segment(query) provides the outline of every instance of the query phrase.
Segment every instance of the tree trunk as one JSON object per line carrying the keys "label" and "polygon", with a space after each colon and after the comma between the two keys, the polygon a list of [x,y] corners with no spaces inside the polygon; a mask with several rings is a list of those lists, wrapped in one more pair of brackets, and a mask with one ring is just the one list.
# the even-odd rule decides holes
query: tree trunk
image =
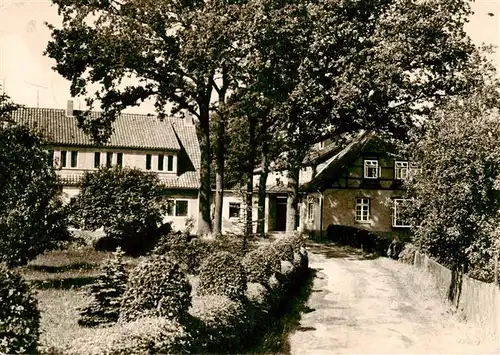
{"label": "tree trunk", "polygon": [[268,145],[264,144],[262,149],[261,162],[261,174],[259,180],[258,203],[258,215],[257,234],[261,236],[265,235],[265,225],[266,221],[265,216],[266,187],[268,173],[268,165],[269,165],[267,153],[267,146]]}
{"label": "tree trunk", "polygon": [[199,141],[201,154],[200,175],[201,184],[199,194],[199,204],[198,227],[197,232],[198,236],[204,236],[211,233],[210,199],[211,194],[210,177],[211,154],[209,124],[209,113],[208,108],[201,107],[200,110],[200,118],[199,122],[196,126],[197,135]]}
{"label": "tree trunk", "polygon": [[216,148],[216,191],[215,200],[214,223],[214,235],[218,236],[222,234],[222,220],[223,200],[224,188],[225,142],[226,112],[225,103],[228,85],[227,68],[223,64],[222,73],[222,86],[218,93],[218,115],[216,123],[216,137],[217,141]]}
{"label": "tree trunk", "polygon": [[247,168],[246,206],[246,215],[245,232],[245,236],[249,236],[253,234],[253,179],[254,167],[255,145],[255,122],[253,118],[249,116],[249,143],[250,149],[248,157]]}
{"label": "tree trunk", "polygon": [[289,234],[293,233],[297,227],[298,201],[299,176],[300,168],[300,164],[293,164],[296,166],[291,166],[288,171],[288,188],[291,190],[288,192],[287,203],[286,226],[286,233]]}
{"label": "tree trunk", "polygon": [[223,196],[223,190],[224,186],[223,182],[224,178],[224,155],[225,141],[224,143],[225,126],[224,117],[218,117],[216,132],[217,138],[216,161],[216,183],[215,202],[214,221],[214,225],[213,232],[216,237],[222,234],[222,218]]}

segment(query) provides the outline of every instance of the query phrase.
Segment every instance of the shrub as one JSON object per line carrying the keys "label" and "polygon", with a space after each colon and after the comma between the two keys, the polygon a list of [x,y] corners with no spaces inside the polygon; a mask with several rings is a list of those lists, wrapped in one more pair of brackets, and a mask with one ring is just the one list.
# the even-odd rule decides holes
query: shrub
{"label": "shrub", "polygon": [[245,295],[249,301],[259,306],[264,312],[269,310],[269,306],[268,301],[269,291],[262,284],[258,283],[247,283],[247,289]]}
{"label": "shrub", "polygon": [[399,254],[399,260],[404,263],[411,264],[413,264],[416,251],[416,247],[410,243],[406,243],[403,248],[403,249]]}
{"label": "shrub", "polygon": [[154,255],[148,258],[137,266],[132,272],[122,301],[120,312],[120,319],[127,321],[134,320],[141,317],[148,316],[168,317],[170,319],[182,320],[187,313],[191,302],[191,287],[186,276],[181,270],[179,265],[165,256]]}
{"label": "shrub", "polygon": [[0,353],[4,354],[21,353],[35,353],[39,336],[40,313],[37,307],[37,302],[29,286],[20,275],[13,271],[8,269],[5,265],[0,264]]}
{"label": "shrub", "polygon": [[288,284],[289,283],[293,283],[293,281],[295,269],[293,265],[290,261],[281,260],[281,267],[280,274],[284,277]]}
{"label": "shrub", "polygon": [[79,338],[73,341],[69,349],[65,349],[64,353],[69,354],[93,355],[108,354],[118,355],[139,354],[186,354],[191,353],[192,338],[183,326],[177,322],[163,317],[145,317],[128,323],[118,324],[112,327],[104,328],[100,330],[99,336],[92,335]]}
{"label": "shrub", "polygon": [[245,271],[238,257],[227,252],[218,252],[209,256],[202,264],[200,270],[200,281],[198,287],[199,295],[223,295],[233,299],[242,297],[245,291],[247,281]]}
{"label": "shrub", "polygon": [[293,260],[293,252],[294,254],[293,245],[293,240],[294,239],[285,237],[283,240],[279,240],[274,243],[273,244],[273,248],[274,247],[276,251],[276,255],[279,259],[281,261],[287,261],[292,262]]}
{"label": "shrub", "polygon": [[280,260],[278,256],[278,253],[273,246],[266,245],[260,247],[253,251],[245,255],[242,262],[247,275],[248,282],[254,282],[266,285],[270,276],[277,272],[280,272],[281,266]]}
{"label": "shrub", "polygon": [[116,166],[109,168],[105,167],[95,172],[85,172],[80,184],[80,192],[76,199],[70,204],[71,217],[75,226],[91,230],[95,230],[103,227],[107,237],[98,243],[97,248],[106,250],[115,250],[118,245],[128,254],[137,255],[150,251],[154,246],[162,234],[168,233],[171,229],[169,224],[162,224],[163,216],[167,211],[167,204],[157,174],[136,169],[124,168]]}
{"label": "shrub", "polygon": [[[0,262],[5,262],[10,267],[24,265],[46,251],[57,249],[72,238],[67,227],[67,212],[61,201],[56,174],[53,168],[53,162],[49,153],[43,148],[44,142],[41,136],[20,125],[8,124],[4,121],[5,116],[0,118]],[[0,111],[4,111],[2,106],[6,103],[6,96],[0,95]]]}
{"label": "shrub", "polygon": [[95,283],[90,287],[90,293],[93,299],[89,305],[80,313],[81,317],[77,323],[82,326],[94,326],[117,321],[119,317],[121,298],[125,291],[128,276],[123,261],[123,253],[119,248],[109,260],[108,259],[102,268],[102,272]]}
{"label": "shrub", "polygon": [[226,296],[218,295],[206,295],[194,297],[190,311],[191,315],[199,320],[201,324],[200,334],[198,340],[200,344],[199,346],[210,353],[227,353],[239,349],[243,340],[245,340],[249,325],[247,314],[244,304],[241,301],[233,300]]}

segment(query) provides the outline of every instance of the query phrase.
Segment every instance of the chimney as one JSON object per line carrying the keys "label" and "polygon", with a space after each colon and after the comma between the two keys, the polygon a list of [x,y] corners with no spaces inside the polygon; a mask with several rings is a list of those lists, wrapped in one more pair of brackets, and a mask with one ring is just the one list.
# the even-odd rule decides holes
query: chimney
{"label": "chimney", "polygon": [[73,100],[69,100],[67,101],[66,116],[68,117],[72,117],[73,115]]}
{"label": "chimney", "polygon": [[184,124],[185,126],[189,126],[193,125],[193,117],[191,113],[189,112],[185,112],[184,115]]}

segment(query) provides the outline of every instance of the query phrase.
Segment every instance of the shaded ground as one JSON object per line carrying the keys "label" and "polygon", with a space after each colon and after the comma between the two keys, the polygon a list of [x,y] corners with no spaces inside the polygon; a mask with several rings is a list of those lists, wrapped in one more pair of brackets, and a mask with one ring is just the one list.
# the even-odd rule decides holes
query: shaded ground
{"label": "shaded ground", "polygon": [[467,324],[451,313],[446,305],[442,302],[428,277],[412,267],[390,259],[363,255],[359,250],[331,245],[311,244],[309,248],[310,267],[318,271],[308,303],[309,310],[302,315],[299,328],[290,337],[291,354],[338,354],[342,353],[359,354],[413,354],[417,353],[436,354],[473,354],[500,353],[500,340],[488,338],[481,329],[473,324]]}

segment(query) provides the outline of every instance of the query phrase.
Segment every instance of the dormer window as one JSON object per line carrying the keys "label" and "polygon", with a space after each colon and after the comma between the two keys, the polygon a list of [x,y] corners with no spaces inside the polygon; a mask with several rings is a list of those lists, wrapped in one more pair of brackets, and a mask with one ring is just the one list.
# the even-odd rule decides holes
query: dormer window
{"label": "dormer window", "polygon": [[395,161],[394,169],[394,176],[396,180],[405,180],[408,176],[409,163],[406,161]]}
{"label": "dormer window", "polygon": [[364,160],[364,178],[369,179],[375,179],[379,178],[379,169],[378,160]]}

